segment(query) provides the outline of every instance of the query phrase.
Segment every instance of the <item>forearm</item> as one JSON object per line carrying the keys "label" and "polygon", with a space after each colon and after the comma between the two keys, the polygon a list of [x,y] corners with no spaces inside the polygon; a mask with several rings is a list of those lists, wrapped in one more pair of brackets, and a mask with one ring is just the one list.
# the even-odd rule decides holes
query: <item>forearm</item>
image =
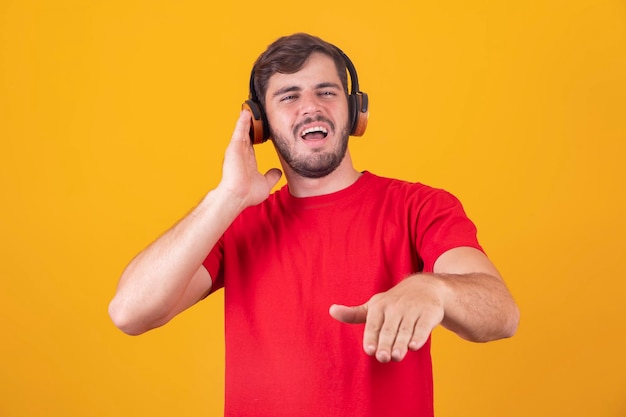
{"label": "forearm", "polygon": [[344,323],[365,323],[363,342],[364,351],[369,355],[375,355],[379,362],[401,361],[409,350],[414,351],[421,349],[434,329],[440,324],[468,340],[476,342],[485,342],[512,336],[518,327],[519,310],[496,268],[481,250],[471,247],[457,247],[444,252],[436,261],[432,273],[418,273],[409,276],[388,290],[374,295],[364,304],[356,306],[332,305],[329,312],[332,317]]}
{"label": "forearm", "polygon": [[471,273],[469,274],[434,274],[433,277],[442,288],[444,308],[444,317],[441,324],[465,339],[476,342],[483,342],[510,337],[515,333],[519,320],[519,310],[504,282],[499,276],[483,273]]}
{"label": "forearm", "polygon": [[206,256],[243,207],[237,201],[217,189],[209,193],[195,209],[134,258],[128,265],[121,276],[116,293],[109,307],[109,312],[115,324],[127,333],[138,334],[159,326],[171,318],[173,310],[181,308],[180,302],[194,303],[210,290],[210,285],[204,290],[191,282]]}

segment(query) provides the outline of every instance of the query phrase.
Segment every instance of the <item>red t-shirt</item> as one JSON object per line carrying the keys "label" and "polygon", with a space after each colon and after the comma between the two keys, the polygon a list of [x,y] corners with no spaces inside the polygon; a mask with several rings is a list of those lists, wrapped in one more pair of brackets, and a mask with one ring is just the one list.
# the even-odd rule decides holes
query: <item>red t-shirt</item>
{"label": "red t-shirt", "polygon": [[226,371],[225,415],[253,417],[344,416],[377,417],[391,416],[431,417],[433,413],[433,388],[430,349],[430,341],[418,352],[409,352],[403,362],[382,364],[364,353],[362,343],[364,326],[343,324],[330,317],[328,310],[331,304],[360,305],[377,293],[387,290],[412,273],[431,272],[436,259],[447,250],[461,246],[480,248],[473,223],[467,218],[459,201],[447,192],[422,185],[384,178],[365,172],[351,187],[332,194],[306,198],[294,198],[286,185],[259,205],[246,209],[229,228],[203,263],[213,278],[213,291],[224,286],[225,308]]}

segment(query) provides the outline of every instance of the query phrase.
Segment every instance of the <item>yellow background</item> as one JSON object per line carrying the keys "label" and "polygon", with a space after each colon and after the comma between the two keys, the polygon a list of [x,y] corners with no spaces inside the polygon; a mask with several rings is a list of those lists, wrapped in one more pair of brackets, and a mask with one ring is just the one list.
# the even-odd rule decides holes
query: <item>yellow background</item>
{"label": "yellow background", "polygon": [[[515,338],[484,345],[470,344],[439,328],[433,338],[437,416],[626,416],[625,236],[626,76],[626,2],[594,0],[506,2],[494,0],[467,2],[386,1],[369,4],[322,0],[316,2],[188,1],[0,1],[0,314],[0,416],[218,416],[223,406],[223,350],[221,294],[217,294],[154,332],[135,338],[123,335],[109,321],[106,310],[120,273],[130,258],[195,205],[219,180],[222,156],[247,90],[250,66],[260,51],[278,36],[299,31],[314,33],[342,47],[357,66],[362,90],[370,95],[372,117],[365,137],[351,140],[356,168],[445,188],[458,195],[479,227],[479,238],[502,272],[521,307],[523,321]],[[277,164],[271,144],[256,148],[262,170]]]}

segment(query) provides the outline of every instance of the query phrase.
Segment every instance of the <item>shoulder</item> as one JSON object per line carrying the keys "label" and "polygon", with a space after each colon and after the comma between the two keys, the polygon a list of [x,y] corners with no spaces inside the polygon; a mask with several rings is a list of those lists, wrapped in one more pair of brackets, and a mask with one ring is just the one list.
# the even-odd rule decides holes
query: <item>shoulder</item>
{"label": "shoulder", "polygon": [[376,192],[403,199],[414,203],[439,205],[440,204],[460,204],[459,200],[451,193],[444,189],[431,186],[418,182],[380,176],[374,174],[366,171],[363,175],[367,175],[372,189]]}

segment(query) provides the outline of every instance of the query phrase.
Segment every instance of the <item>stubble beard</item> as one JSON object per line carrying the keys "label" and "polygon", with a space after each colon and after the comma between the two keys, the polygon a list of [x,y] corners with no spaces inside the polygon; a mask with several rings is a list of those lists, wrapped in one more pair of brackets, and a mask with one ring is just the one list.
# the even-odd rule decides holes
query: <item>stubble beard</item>
{"label": "stubble beard", "polygon": [[[272,131],[272,136],[275,147],[278,153],[288,166],[299,176],[312,179],[325,177],[334,171],[340,165],[344,158],[347,151],[349,135],[348,129],[344,128],[340,133],[340,140],[337,147],[332,151],[313,150],[314,153],[304,156],[294,155],[291,150],[287,145],[288,141],[282,136]],[[293,128],[293,137],[297,136],[296,132],[300,130],[300,125]],[[310,123],[314,120],[309,119],[302,122],[301,124]],[[334,125],[327,120],[325,121],[330,124],[333,132],[335,132]]]}

